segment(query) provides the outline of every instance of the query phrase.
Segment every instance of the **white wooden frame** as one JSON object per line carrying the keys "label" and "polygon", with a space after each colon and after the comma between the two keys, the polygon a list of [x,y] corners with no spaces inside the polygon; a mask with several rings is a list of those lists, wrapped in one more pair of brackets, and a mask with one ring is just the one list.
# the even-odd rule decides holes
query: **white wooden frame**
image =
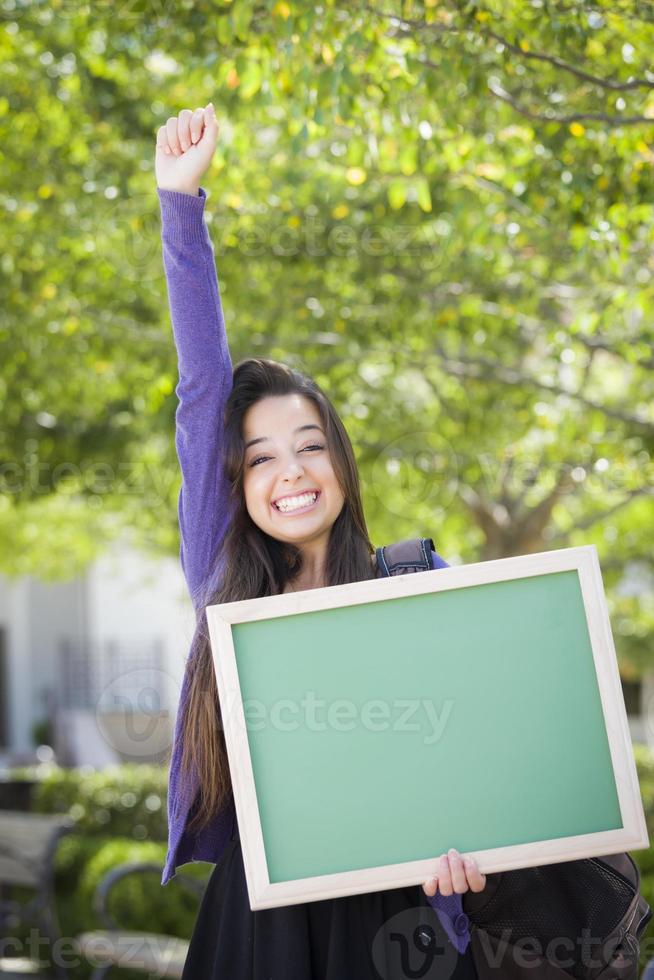
{"label": "white wooden frame", "polygon": [[253,910],[420,884],[436,872],[436,858],[274,883],[269,878],[232,635],[232,625],[296,614],[336,608],[572,570],[578,571],[623,825],[621,829],[489,849],[473,853],[482,872],[487,873],[647,848],[649,843],[596,546],[585,546],[441,569],[436,574],[408,574],[206,607],[217,680],[250,902]]}

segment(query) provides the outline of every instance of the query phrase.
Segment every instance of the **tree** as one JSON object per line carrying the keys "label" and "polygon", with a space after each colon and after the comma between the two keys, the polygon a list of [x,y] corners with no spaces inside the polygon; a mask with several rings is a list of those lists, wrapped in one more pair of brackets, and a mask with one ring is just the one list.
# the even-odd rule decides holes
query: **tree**
{"label": "tree", "polygon": [[368,519],[374,541],[429,533],[447,558],[467,561],[590,542],[597,543],[609,588],[624,670],[646,664],[652,618],[652,281],[652,147],[654,77],[648,67],[654,29],[649,9],[629,3],[415,3],[251,2],[172,4],[164,0],[90,4],[63,1],[4,10],[0,35],[2,202],[7,246],[2,262],[0,333],[3,393],[1,567],[7,572],[73,573],[126,524],[150,547],[176,551],[175,501],[179,485],[172,441],[176,374],[161,265],[152,164],[153,133],[168,115],[213,99],[223,128],[207,204],[235,361],[254,351],[296,364],[320,380],[341,411],[360,459]]}

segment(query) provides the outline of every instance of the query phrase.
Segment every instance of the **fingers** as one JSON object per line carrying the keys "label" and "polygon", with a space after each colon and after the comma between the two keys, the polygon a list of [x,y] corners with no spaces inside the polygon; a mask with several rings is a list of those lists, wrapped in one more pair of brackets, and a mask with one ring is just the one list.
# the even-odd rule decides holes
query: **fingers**
{"label": "fingers", "polygon": [[448,853],[448,857],[452,880],[453,888],[454,892],[462,894],[468,891],[469,887],[463,860],[459,852],[454,849],[450,849]]}
{"label": "fingers", "polygon": [[474,892],[481,892],[486,887],[486,876],[480,872],[475,860],[470,857],[462,858],[458,851],[451,849],[448,853],[442,855],[439,859],[436,875],[423,884],[423,890],[428,897],[433,897],[438,890],[443,896],[450,896],[454,894],[463,894],[470,890]]}
{"label": "fingers", "polygon": [[157,146],[169,154],[180,156],[192,146],[191,123],[196,117],[196,113],[204,110],[196,110],[195,114],[188,109],[182,109],[177,117],[173,116],[169,118],[164,126],[160,127],[157,136]]}
{"label": "fingers", "polygon": [[433,897],[436,893],[438,889],[438,877],[433,877],[423,884],[423,890],[425,894],[429,897]]}
{"label": "fingers", "polygon": [[464,863],[469,887],[472,892],[482,892],[486,885],[486,876],[480,872],[476,862],[472,857],[466,857]]}
{"label": "fingers", "polygon": [[201,137],[204,125],[204,108],[197,108],[193,113],[190,122],[190,135],[191,143],[194,144],[198,142]]}
{"label": "fingers", "polygon": [[173,116],[168,119],[165,125],[167,136],[168,144],[172,152],[176,156],[181,156],[182,151],[178,135],[178,120],[176,116]]}
{"label": "fingers", "polygon": [[161,150],[167,154],[171,154],[171,150],[168,144],[167,127],[164,125],[158,128],[156,139],[156,146],[158,150]]}
{"label": "fingers", "polygon": [[204,110],[204,121],[209,138],[214,145],[214,148],[218,137],[219,128],[215,113],[214,104],[210,102]]}
{"label": "fingers", "polygon": [[190,125],[193,114],[190,109],[182,109],[178,116],[177,132],[182,152],[186,152],[190,148],[191,144]]}
{"label": "fingers", "polygon": [[156,144],[158,149],[168,154],[181,155],[201,140],[205,129],[209,130],[210,139],[215,142],[218,135],[218,125],[213,104],[209,103],[205,108],[200,107],[193,112],[189,109],[184,109],[176,116],[169,117],[165,125],[160,127],[157,132]]}
{"label": "fingers", "polygon": [[[445,896],[450,896],[455,892],[453,873],[453,867],[448,858],[448,854],[444,854],[440,856],[438,868],[439,888],[440,893]],[[457,873],[457,880],[460,884],[460,873]],[[448,853],[452,855],[452,850]]]}

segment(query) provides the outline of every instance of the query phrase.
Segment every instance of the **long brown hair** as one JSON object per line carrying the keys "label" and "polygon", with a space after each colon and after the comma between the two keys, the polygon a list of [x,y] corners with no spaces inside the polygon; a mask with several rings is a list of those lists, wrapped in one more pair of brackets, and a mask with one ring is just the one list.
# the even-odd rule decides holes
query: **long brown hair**
{"label": "long brown hair", "polygon": [[238,363],[233,374],[233,386],[226,405],[224,423],[224,468],[230,484],[231,520],[198,608],[198,623],[187,671],[188,694],[181,723],[182,769],[191,774],[198,786],[190,828],[203,828],[231,797],[231,783],[205,611],[207,605],[282,593],[286,583],[296,577],[302,569],[302,555],[298,547],[275,539],[258,528],[247,511],[243,489],[244,463],[243,420],[249,408],[264,397],[300,394],[313,401],[320,414],[334,471],[344,496],[344,505],[331,530],[327,553],[326,579],[328,586],[373,578],[375,574],[372,560],[373,548],[369,538],[363,511],[358,472],[352,446],[344,426],[331,402],[315,381],[289,366],[268,359],[250,358]]}

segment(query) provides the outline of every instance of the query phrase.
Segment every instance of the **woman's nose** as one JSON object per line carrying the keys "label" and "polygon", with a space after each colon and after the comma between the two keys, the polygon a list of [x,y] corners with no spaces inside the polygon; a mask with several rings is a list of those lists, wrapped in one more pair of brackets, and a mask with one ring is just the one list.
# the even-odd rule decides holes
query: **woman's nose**
{"label": "woman's nose", "polygon": [[291,460],[285,467],[283,473],[283,479],[290,481],[294,480],[303,475],[303,467],[301,463],[296,460]]}

